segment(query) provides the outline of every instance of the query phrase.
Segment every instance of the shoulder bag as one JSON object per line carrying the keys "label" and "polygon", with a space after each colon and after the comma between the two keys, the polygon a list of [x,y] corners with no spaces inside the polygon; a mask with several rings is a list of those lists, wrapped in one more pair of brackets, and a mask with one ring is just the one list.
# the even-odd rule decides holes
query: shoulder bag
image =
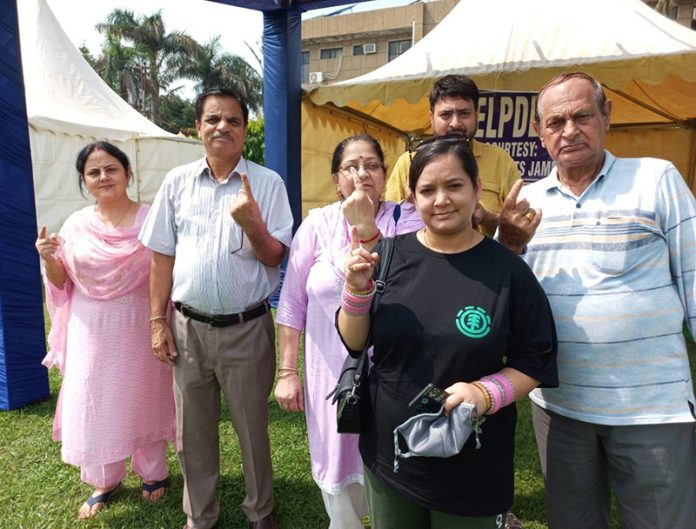
{"label": "shoulder bag", "polygon": [[[369,361],[367,353],[371,341],[368,336],[365,347],[359,357],[347,356],[342,367],[336,387],[326,398],[333,397],[332,404],[337,403],[337,433],[360,433],[363,422],[363,415],[364,407],[369,405],[368,380],[368,369]],[[378,276],[375,282],[376,292],[370,311],[372,316],[376,312],[385,289],[386,281],[393,251],[394,238],[383,238],[382,243],[382,256]],[[400,207],[398,203],[394,209],[394,220],[397,225],[400,214]]]}

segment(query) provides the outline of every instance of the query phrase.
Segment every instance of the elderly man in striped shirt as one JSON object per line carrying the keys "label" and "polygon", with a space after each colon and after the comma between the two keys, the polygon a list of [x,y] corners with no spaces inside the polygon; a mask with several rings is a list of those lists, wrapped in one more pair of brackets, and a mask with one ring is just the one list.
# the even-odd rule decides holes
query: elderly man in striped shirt
{"label": "elderly man in striped shirt", "polygon": [[696,329],[696,202],[678,170],[668,161],[650,158],[620,159],[603,149],[612,107],[597,80],[578,72],[555,76],[540,92],[534,126],[556,165],[548,177],[522,189],[514,188],[501,213],[499,240],[526,260],[545,290],[551,304],[558,331],[559,388],[535,390],[532,394],[534,426],[546,485],[549,529],[609,528],[610,490],[614,490],[624,527],[632,529],[683,529],[696,527],[696,466],[693,387],[682,326],[686,325],[693,334]]}
{"label": "elderly man in striped shirt", "polygon": [[[168,172],[139,235],[143,244],[153,250],[150,281],[152,346],[156,357],[174,367],[174,389],[177,417],[177,449],[184,479],[183,507],[187,517],[186,529],[208,529],[216,526],[219,514],[215,491],[219,475],[219,443],[220,389],[225,397],[241,448],[246,494],[242,506],[252,528],[269,529],[277,526],[273,515],[272,474],[267,419],[267,400],[275,375],[275,350],[274,327],[267,299],[279,284],[279,266],[291,241],[293,221],[285,187],[278,174],[242,158],[249,112],[243,98],[230,90],[218,89],[201,94],[196,103],[196,128],[205,149],[205,158]],[[170,298],[175,307],[168,325],[167,309]]]}

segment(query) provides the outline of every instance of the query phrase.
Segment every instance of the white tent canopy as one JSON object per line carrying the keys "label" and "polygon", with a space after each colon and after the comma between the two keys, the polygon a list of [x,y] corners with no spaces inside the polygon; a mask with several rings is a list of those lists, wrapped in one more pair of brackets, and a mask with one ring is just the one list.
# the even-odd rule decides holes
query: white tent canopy
{"label": "white tent canopy", "polygon": [[611,92],[616,108],[614,123],[662,123],[696,118],[696,33],[662,16],[639,0],[486,0],[462,0],[443,21],[411,49],[381,68],[352,80],[319,87],[309,94],[315,104],[332,103],[340,107],[349,107],[407,132],[427,132],[427,98],[434,79],[447,74],[465,74],[473,77],[483,90],[538,90],[553,74],[569,70],[583,70],[599,79]]}
{"label": "white tent canopy", "polygon": [[84,59],[63,31],[45,0],[22,0],[18,5],[22,61],[30,135],[38,224],[45,225],[52,231],[57,230],[70,213],[89,203],[80,193],[74,161],[79,150],[90,141],[107,140],[119,146],[129,157],[136,178],[128,193],[136,200],[151,201],[167,171],[174,166],[191,161],[202,155],[202,150],[199,142],[177,137],[160,128],[133,109],[105,84]]}

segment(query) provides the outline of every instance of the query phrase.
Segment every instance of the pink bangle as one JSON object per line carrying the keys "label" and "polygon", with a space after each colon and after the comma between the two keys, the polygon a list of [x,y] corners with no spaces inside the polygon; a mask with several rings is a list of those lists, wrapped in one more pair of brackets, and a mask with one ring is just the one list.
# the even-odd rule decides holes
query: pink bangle
{"label": "pink bangle", "polygon": [[508,377],[500,373],[494,373],[494,374],[482,377],[479,381],[488,391],[491,398],[491,407],[485,414],[492,415],[502,408],[509,405],[515,401],[515,392],[513,384]]}
{"label": "pink bangle", "polygon": [[482,378],[492,381],[499,386],[502,394],[502,402],[501,407],[507,406],[515,401],[515,390],[513,384],[507,376],[499,372]]}
{"label": "pink bangle", "polygon": [[363,293],[357,293],[349,289],[348,283],[344,283],[344,287],[341,294],[340,307],[347,314],[353,316],[361,316],[368,313],[370,310],[376,289],[375,283],[371,280],[369,284],[369,288]]}

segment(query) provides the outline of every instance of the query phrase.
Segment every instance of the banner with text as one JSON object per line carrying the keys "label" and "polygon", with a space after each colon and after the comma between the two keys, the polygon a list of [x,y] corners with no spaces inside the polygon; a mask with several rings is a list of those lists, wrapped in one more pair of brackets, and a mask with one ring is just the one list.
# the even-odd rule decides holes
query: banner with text
{"label": "banner with text", "polygon": [[482,91],[479,101],[478,126],[476,137],[480,141],[493,144],[506,150],[517,164],[522,176],[525,181],[535,181],[547,176],[554,163],[542,145],[532,125],[537,97],[537,92],[490,92]]}

